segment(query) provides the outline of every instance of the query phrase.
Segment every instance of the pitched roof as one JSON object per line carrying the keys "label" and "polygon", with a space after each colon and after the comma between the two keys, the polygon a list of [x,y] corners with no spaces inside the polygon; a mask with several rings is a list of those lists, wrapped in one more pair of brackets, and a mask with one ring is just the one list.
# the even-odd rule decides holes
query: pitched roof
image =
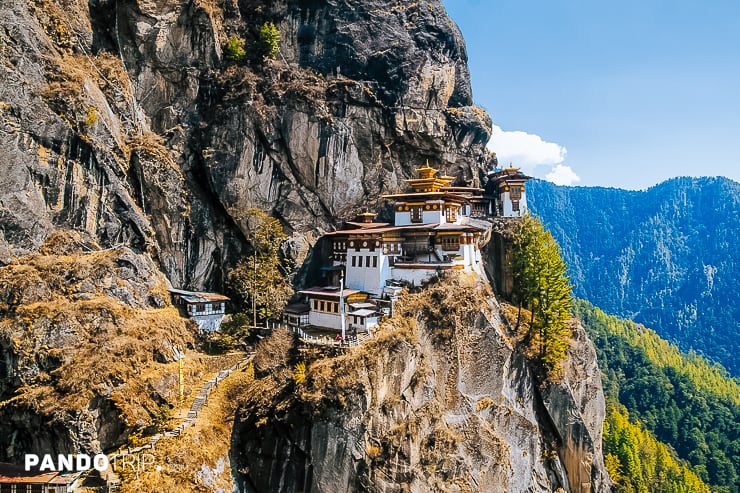
{"label": "pitched roof", "polygon": [[358,309],[360,310],[353,311],[348,313],[348,315],[355,316],[367,317],[376,314],[376,310],[366,309]]}
{"label": "pitched roof", "polygon": [[286,313],[297,314],[302,314],[310,311],[310,306],[306,303],[293,303],[287,305],[284,310]]}
{"label": "pitched roof", "polygon": [[360,222],[349,221],[345,224],[350,225],[360,228],[365,228],[370,229],[387,226],[391,223],[382,223],[370,222],[372,223]]}
{"label": "pitched roof", "polygon": [[[324,296],[340,298],[340,288],[336,286],[328,286],[326,287],[314,287],[299,291],[299,294],[311,296]],[[345,288],[343,293],[345,298],[354,294],[362,293],[360,290],[350,289]]]}
{"label": "pitched roof", "polygon": [[442,198],[452,200],[458,202],[466,202],[466,197],[445,191],[441,191],[439,192],[411,192],[395,194],[382,195],[382,199],[394,199],[398,198],[407,199],[421,199],[425,197],[430,197],[430,199],[440,199]]}
{"label": "pitched roof", "polygon": [[187,303],[201,303],[219,301],[230,301],[229,297],[217,293],[203,292],[197,292],[175,289],[169,289],[169,292],[181,296]]}
{"label": "pitched roof", "polygon": [[38,466],[31,468],[31,471],[26,471],[24,466],[10,463],[0,462],[0,484],[16,484],[20,483],[25,484],[70,484],[81,474],[77,472],[71,473],[67,473],[56,471],[48,471],[40,472]]}
{"label": "pitched roof", "polygon": [[486,228],[482,228],[470,225],[466,225],[445,223],[446,224],[440,224],[433,228],[436,231],[455,231],[466,232],[480,230]]}

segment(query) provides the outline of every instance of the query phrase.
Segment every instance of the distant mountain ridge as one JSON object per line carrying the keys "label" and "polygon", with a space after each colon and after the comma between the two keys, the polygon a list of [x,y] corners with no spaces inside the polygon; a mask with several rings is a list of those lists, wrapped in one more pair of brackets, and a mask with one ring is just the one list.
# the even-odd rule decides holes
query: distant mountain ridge
{"label": "distant mountain ridge", "polygon": [[681,178],[669,180],[641,192],[597,187],[565,187],[538,180],[530,181],[528,199],[530,207],[540,217],[560,243],[564,257],[569,264],[576,295],[589,300],[606,311],[661,330],[660,334],[684,350],[694,350],[722,363],[735,376],[740,375],[740,355],[736,350],[740,324],[740,260],[737,249],[740,234],[740,184],[723,177]]}

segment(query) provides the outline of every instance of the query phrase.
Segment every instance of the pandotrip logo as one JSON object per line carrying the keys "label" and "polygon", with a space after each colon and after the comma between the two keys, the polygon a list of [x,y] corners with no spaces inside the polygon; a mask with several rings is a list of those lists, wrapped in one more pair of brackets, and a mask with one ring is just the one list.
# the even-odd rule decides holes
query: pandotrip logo
{"label": "pandotrip logo", "polygon": [[30,471],[38,466],[38,472],[54,471],[59,472],[81,472],[93,469],[101,472],[105,471],[111,466],[107,456],[103,454],[98,454],[92,457],[87,454],[60,454],[55,457],[50,454],[45,454],[41,456],[34,454],[25,454],[24,467],[26,471]]}
{"label": "pandotrip logo", "polygon": [[[104,472],[111,468],[113,472],[132,472],[138,474],[148,471],[162,471],[164,467],[156,464],[156,455],[149,453],[123,453],[109,458],[103,454],[91,456],[87,454],[60,454],[55,456],[51,454],[45,454],[40,456],[36,454],[25,454],[24,467],[26,471],[71,473],[76,472],[85,472],[93,470]],[[167,470],[180,469],[175,465],[168,465]]]}

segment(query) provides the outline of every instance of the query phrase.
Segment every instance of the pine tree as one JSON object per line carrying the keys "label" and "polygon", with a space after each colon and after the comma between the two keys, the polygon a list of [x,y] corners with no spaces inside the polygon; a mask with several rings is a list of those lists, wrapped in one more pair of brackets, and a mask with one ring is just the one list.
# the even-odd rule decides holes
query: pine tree
{"label": "pine tree", "polygon": [[262,53],[265,58],[275,59],[279,52],[279,47],[280,33],[273,22],[265,22],[260,29],[260,48]]}
{"label": "pine tree", "polygon": [[225,57],[230,60],[235,61],[239,61],[243,59],[246,55],[245,46],[245,40],[237,35],[232,35],[228,40],[226,44],[224,49]]}
{"label": "pine tree", "polygon": [[561,370],[560,362],[565,358],[569,344],[571,332],[568,321],[571,317],[572,304],[571,287],[567,273],[567,267],[560,253],[559,246],[550,233],[546,231],[540,221],[530,216],[526,216],[520,220],[513,242],[513,271],[514,283],[513,298],[519,307],[520,317],[522,307],[527,307],[531,313],[526,340],[532,348],[538,347],[538,355],[550,375],[557,376]]}
{"label": "pine tree", "polygon": [[251,313],[253,323],[256,323],[257,316],[264,320],[275,317],[280,314],[293,292],[281,263],[280,248],[287,237],[279,221],[260,209],[250,209],[240,220],[246,230],[246,237],[253,249],[252,255],[247,259],[241,260],[228,276],[230,286],[242,297],[244,313]]}

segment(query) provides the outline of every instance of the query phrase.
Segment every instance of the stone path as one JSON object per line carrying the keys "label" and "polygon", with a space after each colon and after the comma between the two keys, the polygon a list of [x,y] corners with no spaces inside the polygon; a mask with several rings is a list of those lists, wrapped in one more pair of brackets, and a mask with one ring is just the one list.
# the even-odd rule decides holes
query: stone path
{"label": "stone path", "polygon": [[[145,450],[153,449],[156,444],[163,436],[168,437],[174,436],[179,437],[187,427],[194,426],[202,409],[207,405],[209,396],[213,389],[217,388],[219,383],[229,376],[232,372],[245,367],[252,359],[254,354],[250,353],[237,363],[227,369],[222,370],[213,378],[205,382],[201,388],[186,417],[175,429],[154,435],[147,444],[118,453],[108,455],[109,463],[113,465],[115,461],[127,455],[136,454]],[[110,490],[115,489],[115,484],[120,483],[110,467],[108,471],[109,474],[108,481],[111,485]]]}
{"label": "stone path", "polygon": [[217,376],[205,382],[198,395],[191,406],[186,418],[178,427],[171,431],[167,431],[151,439],[155,442],[162,436],[180,436],[184,429],[195,424],[200,412],[207,404],[211,391],[219,385],[217,384],[226,378],[233,372],[246,366],[253,357],[253,354],[248,354],[246,357],[234,365],[230,368],[220,371]]}

